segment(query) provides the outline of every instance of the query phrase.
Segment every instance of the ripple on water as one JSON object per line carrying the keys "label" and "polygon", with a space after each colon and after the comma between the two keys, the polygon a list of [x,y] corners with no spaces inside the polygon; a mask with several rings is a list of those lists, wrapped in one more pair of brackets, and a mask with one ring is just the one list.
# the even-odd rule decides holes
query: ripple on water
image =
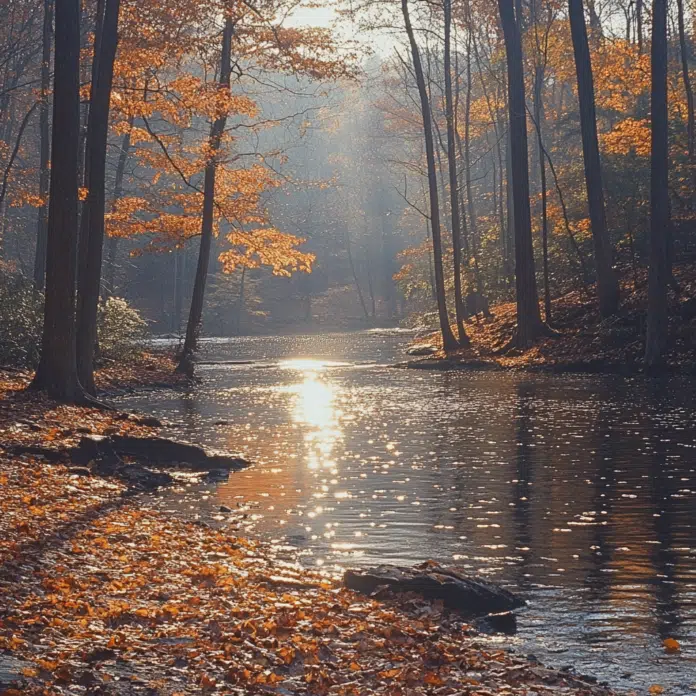
{"label": "ripple on water", "polygon": [[[247,513],[242,527],[299,549],[306,563],[340,566],[379,562],[411,563],[430,558],[451,562],[498,580],[528,597],[529,606],[520,619],[516,645],[556,665],[572,664],[628,687],[660,683],[679,693],[696,693],[696,504],[695,381],[686,379],[654,380],[608,376],[552,376],[491,373],[425,373],[387,368],[402,357],[409,335],[368,332],[345,335],[245,338],[207,342],[203,354],[207,361],[253,361],[246,365],[207,365],[200,373],[202,381],[188,393],[128,398],[128,402],[179,422],[181,435],[211,446],[241,450],[258,464],[252,469],[237,474],[204,501],[193,487],[182,497],[191,514],[208,515],[222,503]],[[667,655],[661,643],[667,636],[680,640],[682,654]],[[170,496],[163,505],[177,506]]]}

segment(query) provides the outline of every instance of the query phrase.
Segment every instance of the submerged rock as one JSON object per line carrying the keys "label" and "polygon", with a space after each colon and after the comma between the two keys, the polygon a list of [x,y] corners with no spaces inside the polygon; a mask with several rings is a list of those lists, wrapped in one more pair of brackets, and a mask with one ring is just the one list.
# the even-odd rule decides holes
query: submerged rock
{"label": "submerged rock", "polygon": [[512,611],[525,605],[524,600],[505,589],[487,581],[477,578],[467,577],[457,570],[428,562],[411,568],[398,566],[382,565],[374,568],[345,571],[344,580],[345,587],[366,594],[371,594],[384,587],[396,593],[414,592],[430,600],[442,600],[447,607],[457,610],[468,616],[478,616]]}

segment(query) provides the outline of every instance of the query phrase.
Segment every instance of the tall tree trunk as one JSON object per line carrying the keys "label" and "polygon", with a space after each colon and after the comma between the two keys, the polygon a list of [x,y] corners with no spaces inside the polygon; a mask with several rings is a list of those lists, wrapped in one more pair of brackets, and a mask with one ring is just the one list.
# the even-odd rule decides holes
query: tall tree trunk
{"label": "tall tree trunk", "polygon": [[[133,125],[133,117],[128,120],[129,129],[123,137],[120,150],[115,177],[113,194],[111,204],[111,211],[115,212],[118,202],[122,195],[126,164],[128,159],[130,149],[131,133]],[[116,236],[110,235],[108,241],[106,272],[104,295],[106,297],[115,295],[116,289],[116,259],[117,255],[119,238]]]}
{"label": "tall tree trunk", "polygon": [[439,320],[444,350],[449,351],[456,349],[457,342],[451,329],[446,304],[440,219],[437,185],[437,177],[430,107],[425,80],[420,57],[420,53],[411,22],[408,5],[408,0],[401,0],[402,11],[406,30],[409,40],[416,80],[419,94],[424,133],[428,174],[431,226],[433,241],[433,251]]}
{"label": "tall tree trunk", "polygon": [[569,0],[569,15],[576,68],[586,184],[592,233],[597,280],[597,289],[600,313],[604,317],[610,316],[617,311],[619,303],[619,289],[618,280],[612,266],[612,249],[607,230],[596,120],[594,88],[590,54],[582,0]]}
{"label": "tall tree trunk", "polygon": [[369,321],[369,315],[355,267],[351,247],[351,242],[349,234],[345,234],[345,239],[347,256],[358,296],[364,315],[365,319]]}
{"label": "tall tree trunk", "polygon": [[94,58],[97,68],[91,92],[86,147],[86,183],[88,191],[80,227],[77,311],[77,357],[78,375],[81,383],[88,393],[94,395],[96,391],[94,380],[94,357],[97,338],[97,311],[99,302],[105,222],[105,176],[110,102],[114,63],[118,41],[118,21],[120,0],[105,0],[104,15],[98,44],[99,52]]}
{"label": "tall tree trunk", "polygon": [[455,302],[456,319],[459,342],[461,346],[467,346],[469,342],[464,326],[464,307],[461,283],[461,241],[460,237],[461,225],[459,203],[459,191],[456,156],[456,140],[455,131],[456,127],[453,100],[451,66],[451,52],[452,0],[444,0],[444,70],[447,136],[447,150],[449,177],[451,222],[453,245]]}
{"label": "tall tree trunk", "polygon": [[246,267],[242,267],[239,292],[237,304],[236,321],[236,328],[235,332],[237,336],[241,335],[242,317],[244,312],[245,294],[245,283]]}
{"label": "tall tree trunk", "polygon": [[550,323],[552,319],[552,312],[549,275],[548,232],[548,205],[547,198],[546,165],[544,150],[542,130],[543,108],[543,92],[544,70],[542,65],[537,65],[535,71],[534,98],[534,115],[539,157],[539,169],[542,207],[541,224],[543,263],[544,296],[545,322]]}
{"label": "tall tree trunk", "polygon": [[678,28],[680,47],[682,71],[682,75],[687,101],[688,152],[689,156],[689,164],[691,168],[693,185],[694,191],[691,192],[696,197],[696,129],[694,107],[694,95],[689,73],[689,48],[685,29],[684,4],[683,0],[677,0],[678,16]]}
{"label": "tall tree trunk", "polygon": [[[217,157],[227,120],[227,113],[219,114],[211,128],[209,139],[209,159],[205,169],[200,248],[184,344],[177,370],[190,375],[193,371],[193,355],[196,350],[201,326],[206,282],[207,278],[213,234],[215,197],[215,185],[217,165]],[[231,44],[234,27],[232,19],[227,17],[223,29],[219,81],[219,90],[229,91],[231,83]]]}
{"label": "tall tree trunk", "polygon": [[41,199],[41,205],[38,210],[37,237],[34,264],[34,285],[38,290],[43,291],[45,283],[48,210],[48,192],[50,177],[50,153],[49,110],[52,38],[53,30],[53,0],[44,0],[44,11],[42,37],[41,96],[39,131],[40,143],[39,149],[40,153],[39,195]]}
{"label": "tall tree trunk", "polygon": [[542,248],[543,267],[545,322],[550,323],[552,319],[552,311],[550,290],[549,273],[548,235],[548,210],[545,155],[542,130],[545,113],[543,101],[545,76],[548,51],[548,37],[545,41],[543,48],[539,33],[539,24],[540,20],[537,0],[532,0],[531,10],[536,48],[534,82],[534,119],[537,138],[538,162],[542,205],[541,218]]}
{"label": "tall tree trunk", "polygon": [[80,117],[79,78],[80,28],[80,0],[56,0],[55,7],[56,30],[52,138],[52,159],[48,221],[46,279],[46,297],[40,362],[31,386],[44,390],[53,398],[67,402],[81,402],[83,395],[76,368],[75,319],[75,290],[78,201],[78,148]]}
{"label": "tall tree trunk", "polygon": [[[480,247],[479,242],[477,218],[474,198],[472,188],[471,155],[471,145],[470,122],[472,95],[471,54],[472,43],[471,39],[472,29],[469,21],[467,49],[467,62],[466,66],[467,86],[465,100],[465,122],[464,145],[465,175],[465,182],[469,220],[469,227],[471,239],[471,250],[474,261],[474,274],[477,293],[484,293],[479,261],[479,253]],[[487,307],[483,314],[490,315]]]}
{"label": "tall tree trunk", "polygon": [[648,288],[648,302],[645,362],[647,368],[652,370],[662,367],[667,340],[668,324],[667,286],[669,278],[668,259],[668,239],[670,219],[668,183],[668,154],[667,57],[667,0],[654,0],[652,12],[651,85],[651,191],[650,262]]}
{"label": "tall tree trunk", "polygon": [[522,51],[520,35],[512,0],[498,0],[501,22],[504,34],[507,62],[512,184],[514,209],[516,294],[517,306],[517,330],[510,344],[519,347],[527,347],[548,330],[541,320],[535,274],[530,209],[526,110]]}
{"label": "tall tree trunk", "polygon": [[643,50],[643,0],[636,0],[635,8],[636,18],[636,30],[637,36],[638,50],[639,54],[642,54]]}

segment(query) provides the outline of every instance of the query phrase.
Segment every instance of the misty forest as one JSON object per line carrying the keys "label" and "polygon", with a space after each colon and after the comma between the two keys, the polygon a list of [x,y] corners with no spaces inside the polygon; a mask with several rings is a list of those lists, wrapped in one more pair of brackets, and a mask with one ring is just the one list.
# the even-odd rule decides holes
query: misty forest
{"label": "misty forest", "polygon": [[0,695],[369,694],[559,694],[593,696],[694,693],[696,631],[696,4],[687,0],[1,0],[0,19]]}

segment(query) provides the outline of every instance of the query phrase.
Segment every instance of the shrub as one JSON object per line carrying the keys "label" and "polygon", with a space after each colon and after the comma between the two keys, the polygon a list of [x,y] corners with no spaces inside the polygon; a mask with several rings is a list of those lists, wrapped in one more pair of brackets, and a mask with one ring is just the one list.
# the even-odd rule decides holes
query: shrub
{"label": "shrub", "polygon": [[20,274],[3,270],[0,274],[0,364],[26,368],[35,367],[39,362],[43,315],[43,295],[35,290],[29,280]]}
{"label": "shrub", "polygon": [[110,297],[104,303],[100,303],[98,317],[98,331],[99,353],[100,357],[113,360],[124,360],[136,358],[140,355],[147,335],[147,323],[136,309],[130,306],[124,298]]}

